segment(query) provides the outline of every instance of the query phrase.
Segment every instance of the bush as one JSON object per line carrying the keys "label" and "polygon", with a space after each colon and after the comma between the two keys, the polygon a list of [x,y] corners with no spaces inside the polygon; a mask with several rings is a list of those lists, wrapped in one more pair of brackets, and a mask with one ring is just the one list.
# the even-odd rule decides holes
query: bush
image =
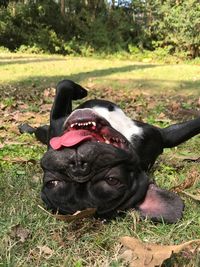
{"label": "bush", "polygon": [[0,53],[9,53],[11,51],[9,49],[3,46],[0,46]]}
{"label": "bush", "polygon": [[22,45],[17,49],[14,51],[21,53],[36,54],[40,54],[45,52],[39,47],[37,47],[37,45],[30,46],[28,45]]}

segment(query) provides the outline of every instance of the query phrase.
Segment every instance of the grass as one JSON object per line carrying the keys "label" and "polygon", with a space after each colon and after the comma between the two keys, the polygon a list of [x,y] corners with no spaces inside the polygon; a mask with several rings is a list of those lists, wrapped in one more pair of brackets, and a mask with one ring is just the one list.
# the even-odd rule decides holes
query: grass
{"label": "grass", "polygon": [[[48,113],[52,99],[51,90],[46,88],[54,87],[59,80],[65,78],[73,79],[89,89],[89,98],[94,97],[108,98],[120,104],[130,116],[164,127],[174,122],[191,118],[199,106],[199,67],[190,64],[186,65],[143,64],[126,60],[62,57],[55,56],[4,54],[0,56],[0,89],[1,93],[0,130],[0,140],[2,144],[0,151],[0,202],[1,206],[0,217],[0,266],[6,267],[19,266],[68,266],[72,267],[93,266],[103,266],[116,267],[127,266],[118,258],[120,246],[119,241],[120,236],[128,235],[139,238],[144,241],[162,244],[177,244],[200,237],[200,205],[182,194],[182,197],[185,201],[184,219],[173,225],[167,225],[163,223],[155,224],[148,220],[139,221],[137,213],[132,211],[128,212],[124,218],[118,218],[110,222],[105,222],[91,218],[71,223],[59,221],[44,212],[38,205],[43,205],[40,199],[40,191],[42,183],[42,172],[39,165],[39,161],[46,148],[40,144],[30,135],[19,135],[16,127],[23,121],[29,121],[34,125],[48,122]],[[153,174],[158,184],[163,187],[169,189],[192,177],[196,176],[196,183],[186,191],[197,194],[200,185],[199,174],[200,168],[198,163],[183,161],[182,156],[193,157],[199,157],[200,137],[197,136],[176,148],[166,150],[155,165]],[[167,262],[165,266],[200,266],[200,256],[197,252],[188,256],[182,255]]]}

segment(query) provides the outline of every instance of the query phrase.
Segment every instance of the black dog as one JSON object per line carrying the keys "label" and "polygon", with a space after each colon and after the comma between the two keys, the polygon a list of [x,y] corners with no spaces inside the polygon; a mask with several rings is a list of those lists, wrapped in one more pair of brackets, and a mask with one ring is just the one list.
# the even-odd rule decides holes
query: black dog
{"label": "black dog", "polygon": [[163,221],[173,223],[181,218],[184,206],[183,202],[177,194],[158,188],[148,177],[146,173],[153,165],[158,155],[162,153],[164,148],[174,147],[200,133],[200,118],[178,124],[162,129],[128,118],[118,106],[111,102],[103,100],[91,100],[84,103],[72,112],[72,100],[82,99],[87,95],[87,91],[79,85],[69,80],[63,80],[58,84],[55,98],[50,117],[50,126],[40,127],[36,129],[28,128],[29,132],[35,132],[37,138],[48,145],[48,149],[40,162],[44,172],[43,185],[41,196],[48,208],[54,211],[58,211],[63,214],[70,214],[88,208],[97,208],[97,216],[108,218],[115,216],[122,211],[132,208],[138,210],[143,217],[148,217],[155,221]]}

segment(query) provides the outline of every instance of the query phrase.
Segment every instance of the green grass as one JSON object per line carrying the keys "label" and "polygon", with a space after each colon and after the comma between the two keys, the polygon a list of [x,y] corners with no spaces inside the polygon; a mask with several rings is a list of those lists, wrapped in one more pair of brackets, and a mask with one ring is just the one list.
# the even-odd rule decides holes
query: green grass
{"label": "green grass", "polygon": [[[95,97],[108,98],[119,103],[122,108],[131,116],[164,127],[176,121],[190,119],[193,113],[183,115],[182,110],[189,109],[195,110],[198,108],[199,88],[200,83],[198,66],[192,65],[178,65],[144,64],[125,60],[65,57],[6,54],[0,56],[0,88],[1,92],[0,131],[0,140],[4,145],[0,150],[0,206],[0,266],[6,267],[25,266],[65,266],[69,267],[96,266],[102,266],[117,267],[126,266],[118,257],[120,248],[119,241],[120,236],[128,235],[139,238],[144,241],[162,244],[177,244],[200,237],[200,205],[182,194],[185,204],[184,218],[175,225],[167,225],[163,223],[155,224],[148,220],[139,221],[138,214],[132,211],[128,212],[124,218],[118,218],[110,222],[104,222],[91,218],[71,223],[59,221],[45,213],[38,205],[44,205],[40,199],[40,191],[42,183],[42,172],[39,164],[39,160],[46,149],[32,137],[26,134],[20,136],[16,130],[18,124],[27,119],[28,114],[33,116],[29,119],[34,126],[48,121],[48,112],[41,112],[41,107],[52,102],[52,96],[44,98],[43,93],[44,89],[54,86],[61,78],[67,78],[75,80],[89,89],[89,97]],[[199,177],[200,167],[198,163],[183,161],[180,156],[199,156],[200,136],[197,136],[177,148],[167,149],[154,166],[154,175],[158,184],[164,188],[169,189],[196,174],[197,182],[190,188],[186,190],[194,194],[199,190],[200,182]],[[180,256],[167,263],[166,266],[200,266],[200,256],[197,251],[190,257]],[[18,226],[27,231],[28,235],[24,242],[20,242],[20,234],[15,231]],[[51,248],[49,253],[44,246]],[[33,163],[25,160],[34,159]],[[23,159],[19,163],[15,159]]]}
{"label": "green grass", "polygon": [[199,67],[196,65],[186,64],[188,65],[174,64],[169,65],[163,64],[155,64],[134,62],[130,60],[87,58],[52,56],[31,56],[25,55],[21,56],[13,54],[3,55],[0,54],[0,71],[1,69],[0,83],[4,92],[7,87],[13,88],[18,92],[22,91],[23,86],[26,90],[22,92],[28,93],[32,89],[38,90],[48,86],[54,86],[60,79],[67,78],[79,82],[88,87],[93,88],[93,85],[101,87],[111,87],[115,89],[124,87],[135,91],[150,94],[152,91],[159,94],[162,92],[166,93],[177,92],[180,94],[199,94],[200,81],[199,74]]}

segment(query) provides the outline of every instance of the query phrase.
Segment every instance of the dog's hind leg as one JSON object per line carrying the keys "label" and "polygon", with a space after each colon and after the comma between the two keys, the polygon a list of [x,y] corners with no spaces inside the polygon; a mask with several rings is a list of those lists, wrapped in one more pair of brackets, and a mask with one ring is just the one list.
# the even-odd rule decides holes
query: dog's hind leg
{"label": "dog's hind leg", "polygon": [[52,107],[51,114],[51,118],[49,119],[54,120],[59,119],[59,118],[68,116],[71,113],[72,109],[72,100],[75,100],[84,98],[87,94],[87,90],[82,87],[74,82],[70,80],[61,80],[57,85],[56,90],[56,94],[54,102]]}
{"label": "dog's hind leg", "polygon": [[163,141],[163,148],[170,148],[178,145],[186,141],[196,135],[200,133],[200,117],[186,122],[175,124],[165,128],[161,129],[160,128]]}
{"label": "dog's hind leg", "polygon": [[84,98],[87,94],[87,90],[70,80],[61,80],[63,81],[59,82],[56,88],[56,94],[50,115],[50,126],[46,125],[41,126],[37,128],[35,128],[26,123],[21,125],[18,127],[21,134],[22,133],[27,133],[32,134],[34,133],[37,139],[41,142],[45,144],[49,144],[49,139],[55,136],[59,136],[61,134],[64,121],[68,115],[72,112],[72,100],[75,100]]}
{"label": "dog's hind leg", "polygon": [[72,112],[72,100],[75,100],[84,98],[87,94],[87,90],[70,80],[61,80],[63,81],[59,82],[56,88],[56,94],[53,105],[51,110],[50,117],[50,118],[49,139],[55,136],[59,136],[61,134],[64,121],[68,115]]}

